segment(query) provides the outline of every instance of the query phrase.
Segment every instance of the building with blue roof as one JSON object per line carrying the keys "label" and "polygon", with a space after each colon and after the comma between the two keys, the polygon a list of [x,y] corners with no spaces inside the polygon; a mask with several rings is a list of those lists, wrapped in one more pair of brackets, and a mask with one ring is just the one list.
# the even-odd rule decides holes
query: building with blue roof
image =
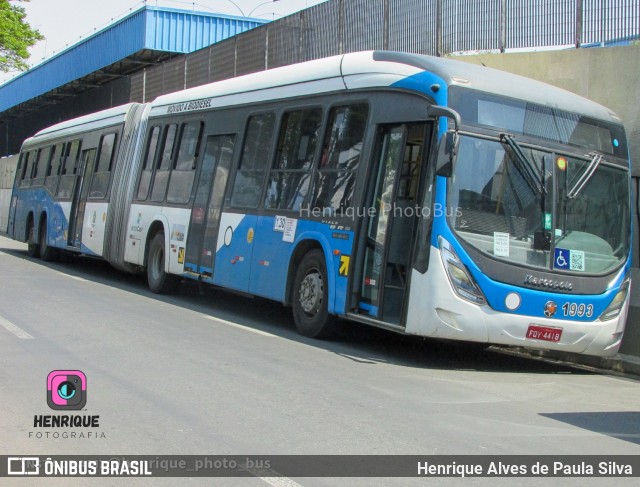
{"label": "building with blue roof", "polygon": [[157,7],[147,5],[129,14],[19,75],[0,85],[0,156],[18,151],[21,141],[43,127],[71,118],[129,101],[128,76],[146,67],[158,65],[175,57],[193,52],[264,24],[266,20],[203,12]]}

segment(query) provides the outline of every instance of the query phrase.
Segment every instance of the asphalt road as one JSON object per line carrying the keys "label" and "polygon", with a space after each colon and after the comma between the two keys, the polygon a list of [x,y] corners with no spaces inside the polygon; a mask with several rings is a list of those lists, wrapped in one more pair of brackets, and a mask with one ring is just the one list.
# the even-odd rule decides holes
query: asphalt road
{"label": "asphalt road", "polygon": [[[46,263],[26,257],[26,246],[0,237],[0,382],[3,392],[0,404],[0,455],[30,454],[55,455],[274,455],[278,454],[457,455],[640,455],[640,383],[569,367],[399,335],[348,324],[338,341],[315,341],[298,336],[294,329],[289,310],[276,303],[244,297],[206,287],[201,293],[194,284],[182,284],[173,296],[152,295],[142,278],[121,273],[102,262],[78,257],[68,262]],[[45,438],[50,429],[34,427],[34,415],[53,415],[46,402],[46,378],[51,370],[80,370],[87,375],[87,402],[82,415],[99,415],[99,425],[91,438]],[[426,479],[255,478],[235,479],[78,479],[78,485],[275,485],[424,485]],[[526,485],[624,485],[630,479],[517,479]],[[42,485],[68,485],[71,479],[42,479]],[[428,485],[456,484],[460,479],[429,479]],[[27,480],[0,479],[0,485],[25,485]],[[514,479],[490,479],[490,484],[513,485]],[[466,479],[472,483],[489,485],[489,479]]]}

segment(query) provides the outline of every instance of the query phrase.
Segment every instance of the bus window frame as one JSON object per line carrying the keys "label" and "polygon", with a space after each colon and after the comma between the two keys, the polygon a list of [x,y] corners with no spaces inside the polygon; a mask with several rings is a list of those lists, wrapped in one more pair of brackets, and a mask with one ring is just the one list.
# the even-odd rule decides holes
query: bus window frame
{"label": "bus window frame", "polygon": [[[359,194],[359,190],[358,185],[363,185],[360,181],[360,175],[362,171],[369,171],[372,164],[367,151],[372,148],[366,144],[368,135],[372,127],[373,100],[375,99],[375,92],[368,97],[363,98],[362,96],[353,99],[345,98],[326,105],[323,123],[324,123],[319,146],[319,150],[322,151],[328,134],[330,130],[329,122],[334,109],[344,107],[350,107],[358,105],[365,105],[367,110],[362,137],[362,147],[356,169],[350,169],[349,172],[353,173],[354,181],[354,191],[350,208],[354,208],[354,203],[361,202],[363,196]],[[322,174],[332,173],[339,174],[347,171],[334,169],[326,170],[322,170],[320,166],[322,156],[320,155],[316,161],[316,165],[312,169],[311,185],[308,192],[307,197],[303,205],[306,209],[311,209],[312,198],[316,199],[316,190]],[[365,169],[361,169],[364,159]]]}
{"label": "bus window frame", "polygon": [[[277,122],[277,130],[274,130],[274,136],[272,151],[269,158],[271,162],[264,183],[263,192],[258,207],[266,212],[279,213],[294,213],[299,214],[302,209],[307,205],[315,183],[315,176],[319,162],[322,145],[327,128],[326,126],[328,113],[327,104],[320,101],[310,104],[298,105],[294,105],[281,110],[277,114],[278,118]],[[318,131],[315,143],[316,144],[310,164],[306,170],[298,169],[283,169],[274,167],[279,163],[280,156],[282,152],[280,148],[280,139],[284,137],[283,131],[285,128],[285,119],[286,115],[298,112],[313,111],[318,109],[320,113]],[[265,206],[269,186],[274,174],[290,174],[292,173],[309,175],[309,179],[305,196],[303,200],[300,204],[300,208],[274,208]]]}
{"label": "bus window frame", "polygon": [[[113,163],[120,141],[120,130],[107,130],[101,133],[99,139],[97,146],[96,160],[94,164],[94,170],[91,179],[89,193],[87,197],[88,200],[108,200],[110,196],[111,182],[113,174]],[[99,171],[103,153],[105,137],[106,138],[110,136],[113,136],[113,141],[111,145],[111,149],[108,162],[108,171]],[[98,179],[95,177],[102,174],[108,174],[106,181],[106,187],[100,188],[102,192],[96,195],[93,194],[98,190],[94,185]]]}
{"label": "bus window frame", "polygon": [[[156,123],[158,124],[151,125],[145,136],[145,140],[146,144],[145,149],[143,163],[140,168],[137,181],[134,201],[146,202],[150,196],[150,194],[155,174],[155,169],[163,134],[164,123]],[[142,176],[145,171],[150,172],[147,188],[143,198],[140,195],[140,188],[142,181]],[[149,160],[149,151],[150,153],[152,139],[151,134],[156,128],[158,132],[155,144],[153,156]]]}
{"label": "bus window frame", "polygon": [[[264,197],[268,179],[273,163],[277,141],[276,130],[279,126],[282,109],[278,106],[271,106],[271,107],[250,111],[243,116],[244,121],[240,135],[242,142],[237,151],[238,153],[234,162],[230,176],[228,179],[229,189],[225,201],[224,207],[236,211],[257,212],[263,209]],[[263,172],[262,181],[255,206],[244,206],[233,204],[233,200],[238,173],[240,173],[243,160],[244,150],[247,141],[249,124],[250,120],[254,117],[271,114],[274,116],[274,120],[270,146]]]}
{"label": "bus window frame", "polygon": [[[176,146],[179,138],[180,120],[170,120],[162,124],[162,137],[160,146],[161,148],[158,152],[155,159],[153,174],[147,201],[154,204],[163,205],[166,200],[172,165],[176,155]],[[162,197],[158,199],[154,199],[154,191],[157,180],[158,172],[160,172],[160,167],[165,159],[164,155],[166,151],[167,136],[168,136],[170,127],[175,127],[175,131],[173,137],[171,151],[168,159],[169,163],[167,169],[161,172],[167,172],[167,179],[162,193]]]}
{"label": "bus window frame", "polygon": [[[51,195],[55,197],[58,188],[63,160],[63,155],[66,149],[66,141],[59,141],[51,145],[51,151],[44,184],[45,188],[49,191]],[[53,162],[56,157],[58,161],[57,169],[53,175]]]}
{"label": "bus window frame", "polygon": [[36,160],[33,167],[33,175],[31,185],[33,187],[38,187],[43,186],[46,178],[46,176],[38,176],[41,172],[46,175],[50,161],[51,153],[51,145],[46,145],[39,147],[36,151],[37,155]]}
{"label": "bus window frame", "polygon": [[[169,171],[169,177],[163,202],[165,206],[175,206],[179,207],[191,205],[194,195],[196,175],[199,168],[201,147],[202,145],[203,135],[205,131],[205,122],[203,118],[193,118],[184,120],[179,125],[179,133],[174,143],[174,151],[172,155],[171,167]],[[183,145],[185,130],[188,125],[199,125],[199,129],[197,133],[196,143],[190,170],[177,169],[179,156]],[[171,188],[171,184],[174,178],[174,172],[185,173],[192,173],[191,187],[188,192],[183,195],[187,198],[180,201],[169,201],[169,197]]]}
{"label": "bus window frame", "polygon": [[[76,138],[66,140],[63,156],[63,160],[61,161],[60,176],[55,195],[55,200],[62,201],[71,200],[73,195],[73,188],[75,184],[78,167],[84,143],[84,138],[80,136]],[[69,196],[60,195],[63,180],[72,182],[71,187],[69,190]],[[66,172],[69,168],[67,163],[72,157],[73,163],[72,172]],[[72,151],[77,141],[75,157],[72,153]]]}

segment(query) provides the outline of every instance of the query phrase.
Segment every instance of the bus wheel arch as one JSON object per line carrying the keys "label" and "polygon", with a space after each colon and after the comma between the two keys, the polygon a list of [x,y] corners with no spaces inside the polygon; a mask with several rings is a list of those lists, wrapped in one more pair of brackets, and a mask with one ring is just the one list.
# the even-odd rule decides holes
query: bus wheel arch
{"label": "bus wheel arch", "polygon": [[288,294],[292,308],[294,322],[299,333],[310,338],[329,338],[335,334],[337,327],[337,317],[329,313],[329,281],[325,253],[318,243],[314,242],[313,244],[307,244],[301,249],[296,249],[290,268],[290,276],[293,269],[293,279],[288,279],[292,286]]}

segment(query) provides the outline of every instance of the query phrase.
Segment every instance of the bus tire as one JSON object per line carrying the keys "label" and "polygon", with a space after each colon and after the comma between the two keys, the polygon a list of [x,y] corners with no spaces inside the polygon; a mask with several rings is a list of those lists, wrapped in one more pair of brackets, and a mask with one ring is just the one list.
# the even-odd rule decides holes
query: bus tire
{"label": "bus tire", "polygon": [[56,256],[56,249],[48,246],[47,241],[47,221],[45,218],[40,225],[39,238],[39,250],[40,258],[44,261],[49,262],[55,260]]}
{"label": "bus tire", "polygon": [[27,253],[29,257],[35,258],[39,257],[39,243],[35,241],[35,228],[34,224],[33,219],[30,219],[28,223],[27,248]]}
{"label": "bus tire", "polygon": [[175,287],[176,279],[165,271],[165,258],[166,254],[165,247],[164,234],[160,232],[154,235],[150,242],[147,265],[147,280],[149,289],[154,293],[159,294],[164,294],[169,292]]}
{"label": "bus tire", "polygon": [[329,314],[328,309],[328,282],[324,254],[321,250],[315,249],[307,253],[300,263],[296,272],[293,287],[293,296],[292,305],[294,322],[299,333],[304,336],[312,338],[327,338],[335,335],[337,321],[336,317]]}

